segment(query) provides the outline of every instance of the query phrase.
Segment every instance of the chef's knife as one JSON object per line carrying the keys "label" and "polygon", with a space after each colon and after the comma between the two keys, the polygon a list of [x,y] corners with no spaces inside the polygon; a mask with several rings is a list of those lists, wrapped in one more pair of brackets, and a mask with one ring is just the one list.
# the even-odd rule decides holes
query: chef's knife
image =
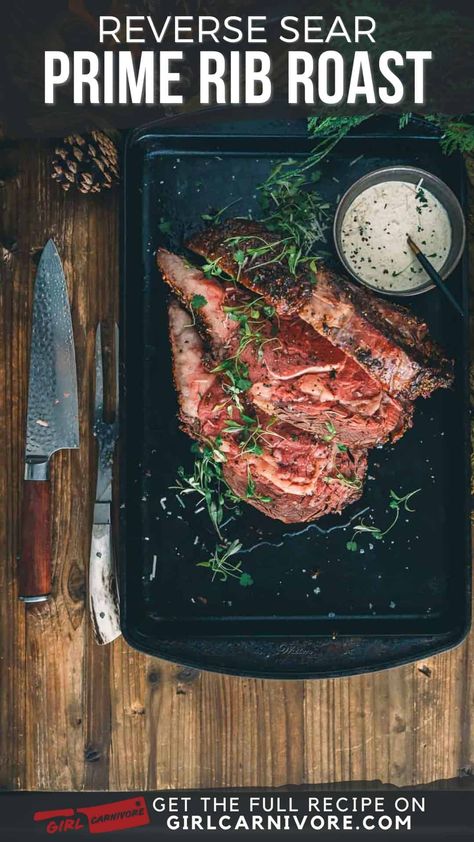
{"label": "chef's knife", "polygon": [[19,569],[19,598],[26,603],[46,601],[51,591],[51,489],[49,479],[49,461],[54,452],[62,449],[79,448],[78,407],[76,369],[71,315],[65,278],[60,257],[53,241],[49,239],[42,253],[37,270],[34,293],[28,400],[25,471],[23,493],[22,532],[22,550]]}
{"label": "chef's knife", "polygon": [[110,643],[121,634],[119,618],[119,604],[116,583],[111,521],[113,462],[115,445],[118,434],[118,328],[115,326],[115,381],[116,392],[114,420],[109,423],[104,416],[104,378],[103,374],[101,324],[98,324],[96,334],[95,359],[96,377],[93,433],[98,443],[98,462],[96,492],[92,530],[89,573],[89,605],[93,631],[97,643],[102,645]]}

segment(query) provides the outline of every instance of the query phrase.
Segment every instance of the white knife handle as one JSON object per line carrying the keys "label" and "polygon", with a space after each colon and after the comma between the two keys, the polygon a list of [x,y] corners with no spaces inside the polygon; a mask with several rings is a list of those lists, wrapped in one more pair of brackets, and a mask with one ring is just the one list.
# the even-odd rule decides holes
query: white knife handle
{"label": "white knife handle", "polygon": [[89,576],[89,604],[94,636],[97,643],[103,645],[111,642],[121,634],[119,619],[119,608],[112,549],[111,523],[94,523],[92,529]]}

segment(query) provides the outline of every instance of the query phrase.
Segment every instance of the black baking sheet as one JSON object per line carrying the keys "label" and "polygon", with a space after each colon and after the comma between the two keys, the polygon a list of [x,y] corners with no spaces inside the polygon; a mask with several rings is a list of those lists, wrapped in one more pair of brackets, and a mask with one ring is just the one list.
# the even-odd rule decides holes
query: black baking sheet
{"label": "black baking sheet", "polygon": [[[217,539],[205,511],[196,512],[197,501],[190,495],[180,500],[173,489],[179,465],[192,471],[191,441],[178,429],[176,397],[172,382],[166,311],[168,292],[156,269],[154,255],[159,244],[182,251],[184,238],[204,224],[200,215],[233,203],[226,216],[257,212],[257,187],[277,161],[304,156],[310,148],[303,123],[245,123],[214,126],[209,122],[192,130],[145,128],[132,133],[127,143],[124,226],[121,489],[121,591],[123,631],[131,642],[148,651],[160,651],[160,641],[173,639],[342,636],[430,636],[432,649],[437,635],[455,643],[466,632],[469,615],[469,453],[467,380],[468,329],[435,291],[408,300],[409,307],[428,321],[432,334],[456,361],[455,388],[417,402],[414,426],[399,443],[370,451],[368,479],[362,499],[338,516],[330,516],[310,524],[282,525],[243,503],[241,517],[227,524],[225,536],[242,542],[241,565],[255,580],[251,587],[242,587],[237,580],[212,581],[208,570],[195,566],[213,552]],[[444,178],[464,204],[464,169],[460,158],[442,156],[437,139],[418,132],[401,134],[371,121],[370,132],[345,138],[322,164],[318,189],[333,205],[352,182],[372,169],[397,163],[417,165]],[[401,495],[421,487],[413,500],[414,514],[404,515],[382,543],[363,535],[356,553],[347,550],[351,527],[364,513],[372,514],[376,525],[386,525],[392,516],[387,506],[391,488]],[[450,280],[451,289],[467,307],[466,261],[462,262]],[[333,252],[332,236],[329,228],[327,250]]]}

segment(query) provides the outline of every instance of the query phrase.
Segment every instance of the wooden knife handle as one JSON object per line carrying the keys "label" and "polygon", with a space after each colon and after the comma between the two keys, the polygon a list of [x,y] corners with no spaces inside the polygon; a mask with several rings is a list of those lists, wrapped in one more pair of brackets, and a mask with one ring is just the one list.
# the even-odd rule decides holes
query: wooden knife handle
{"label": "wooden knife handle", "polygon": [[49,480],[25,480],[23,487],[22,531],[22,550],[19,569],[19,598],[25,602],[34,602],[46,600],[51,591],[51,488]]}

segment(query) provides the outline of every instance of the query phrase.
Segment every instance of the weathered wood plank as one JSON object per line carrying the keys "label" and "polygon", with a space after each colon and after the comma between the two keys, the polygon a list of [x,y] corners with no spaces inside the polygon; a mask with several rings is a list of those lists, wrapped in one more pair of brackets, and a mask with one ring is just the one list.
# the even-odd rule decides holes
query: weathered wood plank
{"label": "weathered wood plank", "polygon": [[[18,238],[18,251],[9,266],[3,265],[0,295],[0,499],[5,501],[0,513],[0,587],[3,591],[0,624],[0,783],[1,787],[44,789],[124,789],[198,787],[266,786],[348,780],[379,780],[400,785],[425,782],[472,771],[474,760],[472,728],[473,635],[458,649],[424,662],[378,674],[317,682],[268,682],[201,673],[137,654],[121,639],[105,649],[94,645],[84,604],[96,452],[90,434],[95,326],[99,318],[111,321],[118,315],[118,194],[90,197],[63,194],[48,177],[48,147],[25,143],[22,149],[19,180],[8,184],[0,194],[3,211],[0,233]],[[52,234],[64,260],[71,295],[79,375],[81,452],[58,454],[54,461],[54,601],[42,608],[25,609],[16,601],[16,563],[26,401],[28,343],[34,271],[32,256]]]}
{"label": "weathered wood plank", "polygon": [[[81,448],[78,452],[62,452],[55,455],[52,468],[53,498],[53,599],[46,606],[26,608],[27,642],[26,727],[25,732],[26,758],[26,787],[33,789],[47,789],[54,780],[58,788],[81,788],[83,775],[82,744],[82,703],[84,616],[84,522],[88,493],[87,481],[89,460],[85,413],[87,409],[82,401],[83,385],[79,364],[79,393]],[[74,224],[81,209],[71,208],[68,198],[57,191],[49,176],[47,147],[38,155],[24,155],[20,176],[22,199],[19,208],[18,229],[25,244],[18,267],[31,304],[35,266],[28,253],[28,248],[41,249],[45,241],[52,235],[63,259],[69,294],[73,303],[72,312],[77,357],[83,364],[86,357],[84,343],[86,327],[83,310],[74,304],[81,298],[80,259],[75,256],[75,236],[80,250],[79,226]],[[20,327],[27,343],[30,319]],[[26,194],[31,201],[23,201]]]}
{"label": "weathered wood plank", "polygon": [[[0,622],[0,788],[21,788],[24,784],[25,757],[24,742],[25,712],[24,672],[25,658],[25,633],[24,612],[17,599],[16,560],[19,543],[19,503],[17,477],[21,462],[22,446],[18,432],[23,422],[25,407],[25,393],[21,376],[26,360],[26,346],[18,327],[26,316],[26,302],[20,291],[19,280],[12,264],[4,261],[0,265],[0,501],[0,590],[2,601]],[[9,190],[0,190],[0,231],[3,240],[9,240],[15,231],[20,189],[15,182]]]}

